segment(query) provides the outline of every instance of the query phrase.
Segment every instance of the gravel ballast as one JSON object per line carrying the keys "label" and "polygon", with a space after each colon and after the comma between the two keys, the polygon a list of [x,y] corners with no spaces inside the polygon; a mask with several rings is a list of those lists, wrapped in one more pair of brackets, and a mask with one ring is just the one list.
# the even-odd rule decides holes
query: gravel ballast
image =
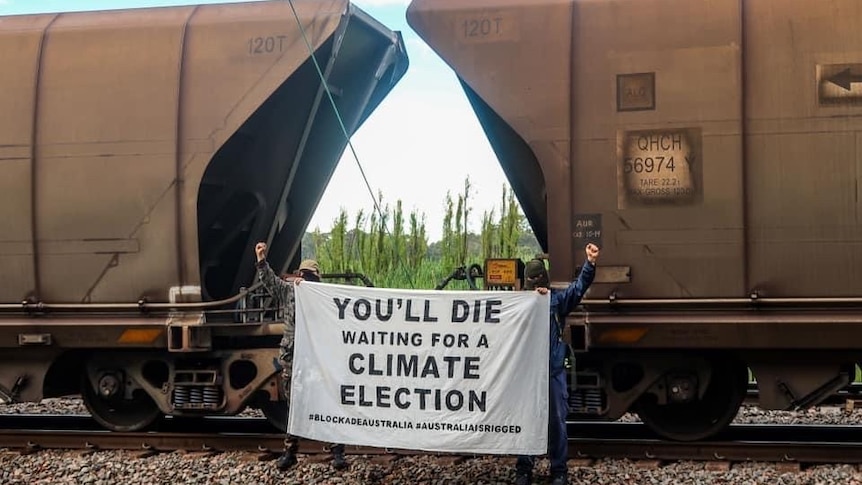
{"label": "gravel ballast", "polygon": [[[377,457],[349,455],[350,469],[336,472],[329,465],[327,456],[300,456],[299,465],[286,472],[277,471],[274,461],[260,461],[258,455],[247,453],[224,453],[213,455],[174,452],[142,457],[139,452],[107,451],[86,454],[79,451],[66,452],[49,450],[26,455],[11,451],[0,451],[0,484],[183,484],[190,483],[225,484],[489,484],[512,483],[514,479],[514,457],[484,457],[461,460],[429,456],[405,457],[391,461]],[[738,463],[725,470],[710,470],[705,463],[680,462],[652,468],[626,460],[600,460],[583,467],[572,461],[569,483],[597,485],[614,484],[699,484],[746,485],[763,484],[862,485],[862,475],[854,465],[817,466],[788,472],[771,463]],[[862,411],[847,412],[837,407],[817,408],[800,413],[768,411],[746,406],[740,410],[735,423],[756,423],[857,424],[862,422]],[[40,404],[27,403],[1,406],[3,414],[87,414],[79,399],[47,399]],[[534,483],[547,483],[547,460],[540,460],[536,468]],[[637,416],[627,416],[625,420],[637,420]]]}
{"label": "gravel ballast", "polygon": [[[203,456],[192,454],[170,453],[141,458],[130,452],[99,452],[87,455],[76,452],[47,451],[28,455],[0,451],[0,482],[11,485],[26,484],[181,484],[202,483],[223,485],[248,484],[486,484],[511,483],[514,479],[514,459],[510,457],[484,457],[457,462],[429,456],[405,457],[390,463],[382,463],[367,456],[349,456],[350,470],[338,471],[316,458],[301,456],[299,464],[287,472],[279,472],[272,461],[256,461],[254,456],[241,453],[226,453],[213,456]],[[725,471],[707,470],[704,463],[679,462],[652,469],[644,469],[636,463],[625,460],[602,460],[586,466],[570,468],[569,483],[597,485],[614,484],[723,484],[731,485],[770,484],[862,485],[862,475],[852,466],[818,466],[798,472],[784,472],[769,463],[752,463],[738,464]],[[547,461],[541,460],[535,470],[534,483],[547,483]]]}

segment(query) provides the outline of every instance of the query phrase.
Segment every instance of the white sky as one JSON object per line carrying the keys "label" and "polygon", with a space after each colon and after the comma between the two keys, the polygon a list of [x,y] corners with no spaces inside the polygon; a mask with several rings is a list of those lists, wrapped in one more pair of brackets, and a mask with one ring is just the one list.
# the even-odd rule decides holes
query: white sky
{"label": "white sky", "polygon": [[[462,189],[466,178],[470,176],[472,188],[470,227],[478,232],[483,211],[498,208],[506,179],[466,97],[453,72],[407,25],[404,19],[408,0],[354,0],[356,4],[391,28],[402,31],[410,60],[410,67],[402,80],[354,136],[352,142],[375,196],[379,190],[384,196],[384,204],[401,200],[406,211],[417,210],[427,216],[427,229],[431,241],[439,240],[441,234],[446,192],[450,191],[455,197]],[[352,217],[360,207],[367,213],[374,208],[371,197],[361,180],[361,174],[348,148],[341,161],[308,229],[319,227],[326,232],[342,206]]]}
{"label": "white sky", "polygon": [[[410,59],[410,66],[406,75],[354,136],[352,142],[375,196],[381,191],[385,197],[383,203],[393,205],[400,198],[406,212],[416,210],[425,214],[429,239],[433,241],[440,239],[446,191],[459,194],[468,175],[472,186],[470,229],[478,232],[483,211],[498,208],[506,179],[488,142],[453,72],[406,24],[405,13],[409,0],[353,0],[354,3],[388,27],[402,32]],[[363,182],[356,162],[348,148],[340,162],[308,228],[328,231],[341,208],[345,208],[351,218],[362,208],[368,214],[373,208],[372,199]],[[216,0],[0,0],[0,15],[9,14],[204,3],[224,3]]]}

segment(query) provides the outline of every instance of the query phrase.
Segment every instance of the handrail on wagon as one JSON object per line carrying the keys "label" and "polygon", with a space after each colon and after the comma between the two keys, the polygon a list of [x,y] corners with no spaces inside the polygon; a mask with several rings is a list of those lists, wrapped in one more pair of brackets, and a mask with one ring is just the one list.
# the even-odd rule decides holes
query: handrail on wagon
{"label": "handrail on wagon", "polygon": [[[221,300],[205,302],[165,303],[152,303],[143,298],[135,303],[48,303],[39,301],[25,300],[17,304],[0,304],[0,313],[8,313],[12,312],[34,314],[56,312],[91,312],[95,313],[116,312],[136,312],[141,314],[168,311],[186,311],[190,312],[212,310],[234,304],[263,287],[260,281],[247,288],[241,288],[236,295]],[[360,280],[367,287],[374,287],[373,282],[365,275],[361,273],[349,272],[345,273],[326,273],[320,276],[326,279]],[[234,313],[237,311],[232,309],[225,312]],[[221,313],[216,310],[209,313]]]}
{"label": "handrail on wagon", "polygon": [[147,313],[153,311],[200,311],[217,308],[236,303],[263,285],[258,282],[248,288],[243,288],[235,295],[226,299],[206,302],[164,303],[152,303],[143,298],[135,303],[47,303],[39,301],[25,300],[18,304],[0,304],[0,312],[24,312],[28,313],[89,311],[90,312],[135,311],[142,313]]}

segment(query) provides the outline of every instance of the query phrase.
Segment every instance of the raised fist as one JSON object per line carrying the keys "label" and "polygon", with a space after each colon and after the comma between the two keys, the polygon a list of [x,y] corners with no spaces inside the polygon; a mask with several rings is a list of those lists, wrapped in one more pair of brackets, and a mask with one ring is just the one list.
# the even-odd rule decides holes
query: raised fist
{"label": "raised fist", "polygon": [[599,247],[592,243],[588,243],[585,249],[587,259],[590,263],[595,264],[599,255],[600,251]]}
{"label": "raised fist", "polygon": [[267,247],[266,243],[262,242],[258,242],[255,247],[255,252],[258,262],[265,260],[266,256],[266,251]]}

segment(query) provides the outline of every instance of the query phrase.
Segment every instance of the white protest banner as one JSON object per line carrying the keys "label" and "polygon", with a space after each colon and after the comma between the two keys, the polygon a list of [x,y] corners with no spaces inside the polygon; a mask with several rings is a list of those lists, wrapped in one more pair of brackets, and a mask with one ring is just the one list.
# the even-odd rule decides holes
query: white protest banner
{"label": "white protest banner", "polygon": [[502,292],[397,290],[304,282],[296,286],[296,331],[288,431],[294,435],[334,443],[430,451],[537,455],[547,452],[549,317],[549,297],[535,292]]}

